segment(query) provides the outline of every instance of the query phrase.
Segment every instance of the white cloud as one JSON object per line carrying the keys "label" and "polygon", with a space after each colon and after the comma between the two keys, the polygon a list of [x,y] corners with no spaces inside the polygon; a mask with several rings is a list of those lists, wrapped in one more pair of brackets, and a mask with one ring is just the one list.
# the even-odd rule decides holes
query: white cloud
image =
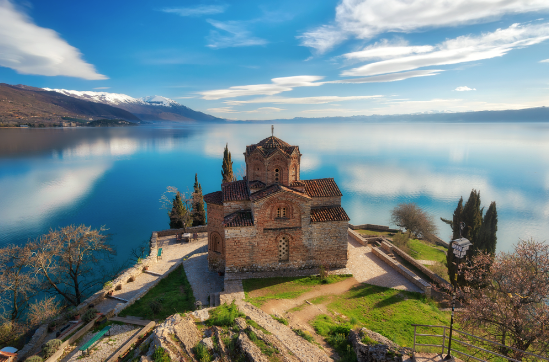
{"label": "white cloud", "polygon": [[540,43],[549,39],[549,23],[536,25],[526,25],[514,24],[508,28],[498,30],[478,36],[463,36],[445,41],[437,46],[435,51],[427,53],[395,58],[368,64],[342,72],[342,76],[366,76],[411,70],[423,67],[463,63],[502,56],[514,48],[524,47]]}
{"label": "white cloud", "polygon": [[208,100],[215,100],[225,98],[231,98],[243,96],[258,95],[274,95],[286,91],[290,91],[296,87],[318,86],[324,84],[324,83],[316,81],[323,79],[323,76],[293,76],[289,77],[273,78],[271,84],[263,84],[239,86],[234,86],[227,89],[222,89],[200,92],[203,97],[201,98]]}
{"label": "white cloud", "polygon": [[460,86],[456,88],[455,91],[476,91],[476,89],[474,88],[470,88],[467,86]]}
{"label": "white cloud", "polygon": [[227,7],[226,5],[201,5],[203,6],[191,7],[169,8],[165,8],[160,11],[168,13],[174,13],[181,16],[186,17],[186,16],[195,17],[206,15],[211,15],[223,13]]}
{"label": "white cloud", "polygon": [[32,19],[25,14],[17,10],[9,0],[0,0],[0,66],[11,68],[21,74],[32,74],[50,76],[68,76],[91,80],[108,79],[105,75],[97,73],[94,66],[84,61],[82,55],[78,49],[70,45],[64,40],[54,30],[40,27],[33,23]]}
{"label": "white cloud", "polygon": [[285,97],[269,97],[257,98],[249,100],[243,101],[225,101],[226,104],[233,105],[238,105],[254,103],[263,103],[286,104],[321,104],[344,101],[365,100],[367,99],[380,98],[384,96],[380,95],[370,95],[368,96],[328,96],[306,97],[287,98]]}
{"label": "white cloud", "polygon": [[382,59],[393,58],[397,56],[402,56],[412,54],[424,53],[433,51],[434,47],[429,45],[417,46],[409,46],[404,40],[396,44],[392,44],[384,39],[383,40],[367,47],[363,50],[349,53],[343,55],[344,58],[352,60],[358,60],[363,61],[375,59]]}
{"label": "white cloud", "polygon": [[419,70],[397,73],[386,74],[367,77],[338,80],[337,81],[325,82],[327,83],[364,83],[387,82],[399,81],[403,80],[416,77],[421,77],[437,75],[444,70]]}
{"label": "white cloud", "polygon": [[208,47],[215,48],[238,47],[264,45],[268,43],[267,40],[255,37],[245,27],[244,22],[232,21],[221,22],[209,19],[208,22],[214,27],[229,34],[225,35],[215,30],[212,30],[207,38],[208,40]]}
{"label": "white cloud", "polygon": [[549,63],[549,59],[544,59],[546,60],[541,60],[540,63]]}
{"label": "white cloud", "polygon": [[549,2],[545,0],[495,0],[489,1],[467,0],[420,0],[416,1],[394,0],[343,0],[336,8],[336,17],[333,23],[316,28],[301,35],[302,45],[313,48],[320,53],[326,52],[338,44],[351,36],[361,39],[368,39],[382,33],[391,32],[401,32],[406,33],[428,28],[435,28],[493,21],[506,14],[513,14],[549,10]]}

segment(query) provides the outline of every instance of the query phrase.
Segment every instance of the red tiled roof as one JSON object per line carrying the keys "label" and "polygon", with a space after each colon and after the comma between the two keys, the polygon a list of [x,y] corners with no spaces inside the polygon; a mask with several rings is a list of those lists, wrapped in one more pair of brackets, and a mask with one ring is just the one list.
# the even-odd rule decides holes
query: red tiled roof
{"label": "red tiled roof", "polygon": [[290,183],[291,188],[292,187],[299,186],[305,186],[305,183],[303,181],[299,180],[295,181],[294,181]]}
{"label": "red tiled roof", "polygon": [[258,180],[254,180],[249,182],[249,188],[252,189],[264,188],[266,186],[263,182]]}
{"label": "red tiled roof", "polygon": [[305,192],[311,197],[324,197],[343,196],[333,178],[323,178],[325,179],[302,180],[305,184]]}
{"label": "red tiled roof", "polygon": [[304,193],[298,191],[279,184],[272,184],[264,189],[256,192],[250,195],[250,200],[254,202],[255,201],[282,191],[289,192],[304,198],[309,198],[309,196]]}
{"label": "red tiled roof", "polygon": [[208,204],[212,204],[223,205],[222,194],[221,190],[204,195],[203,197],[204,201]]}
{"label": "red tiled roof", "polygon": [[252,215],[251,210],[246,210],[242,211],[238,211],[224,217],[224,227],[240,227],[253,226],[253,219]]}
{"label": "red tiled roof", "polygon": [[276,137],[272,136],[267,138],[266,138],[256,144],[250,145],[246,147],[246,155],[251,154],[254,150],[258,149],[266,156],[268,156],[276,151],[277,149],[283,151],[285,154],[290,155],[297,149],[298,151],[299,147],[297,146],[292,146],[284,141]]}
{"label": "red tiled roof", "polygon": [[332,206],[330,207],[323,207],[311,208],[311,222],[315,223],[316,222],[341,221],[349,221],[350,219],[343,208],[340,206]]}
{"label": "red tiled roof", "polygon": [[249,195],[247,186],[245,180],[236,181],[222,184],[223,202],[232,201],[238,201],[249,200]]}

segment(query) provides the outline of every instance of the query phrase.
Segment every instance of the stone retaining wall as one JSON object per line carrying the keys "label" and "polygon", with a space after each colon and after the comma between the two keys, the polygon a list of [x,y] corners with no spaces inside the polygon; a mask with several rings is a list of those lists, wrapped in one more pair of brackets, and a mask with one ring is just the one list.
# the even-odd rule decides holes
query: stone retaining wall
{"label": "stone retaining wall", "polygon": [[123,354],[130,349],[135,342],[141,337],[139,336],[145,335],[149,330],[153,328],[156,324],[154,321],[152,321],[136,333],[120,348],[105,362],[114,362],[118,361],[118,357]]}
{"label": "stone retaining wall", "polygon": [[409,255],[393,244],[386,240],[382,244],[383,249],[387,250],[389,252],[395,253],[404,259],[418,269],[423,273],[434,283],[444,286],[451,287],[450,283],[420,263]]}
{"label": "stone retaining wall", "polygon": [[34,350],[38,349],[41,345],[45,338],[47,334],[48,326],[47,324],[42,324],[36,331],[31,339],[21,350],[17,352],[17,359],[21,361],[33,354]]}
{"label": "stone retaining wall", "polygon": [[414,273],[387,255],[382,249],[378,247],[374,247],[372,250],[374,254],[381,259],[386,263],[393,269],[402,275],[411,282],[415,285],[419,287],[424,292],[426,296],[431,296],[431,285],[427,282],[422,279]]}
{"label": "stone retaining wall", "polygon": [[364,246],[367,246],[367,242],[363,239],[361,235],[352,229],[352,225],[350,223],[349,226],[350,227],[347,231],[349,236],[359,243]]}
{"label": "stone retaining wall", "polygon": [[396,233],[400,231],[401,230],[395,229],[391,229],[387,226],[380,225],[368,224],[355,225],[349,224],[349,228],[353,230],[369,230],[383,232],[391,232]]}
{"label": "stone retaining wall", "polygon": [[187,233],[199,233],[206,232],[207,225],[203,225],[199,226],[189,227],[185,229],[169,229],[158,231],[156,232],[158,237],[170,236],[186,232]]}

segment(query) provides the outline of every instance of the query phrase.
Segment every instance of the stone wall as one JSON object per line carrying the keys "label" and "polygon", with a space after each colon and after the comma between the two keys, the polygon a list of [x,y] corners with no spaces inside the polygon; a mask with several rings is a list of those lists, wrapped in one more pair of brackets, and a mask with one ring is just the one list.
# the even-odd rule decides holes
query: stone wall
{"label": "stone wall", "polygon": [[22,349],[17,352],[17,359],[21,361],[30,356],[38,351],[48,333],[48,324],[43,324],[36,330],[31,339]]}
{"label": "stone wall", "polygon": [[353,239],[359,243],[364,246],[367,246],[368,244],[361,235],[352,229],[353,225],[349,224],[349,228],[347,230],[349,236]]}
{"label": "stone wall", "polygon": [[249,210],[252,208],[251,203],[250,201],[232,201],[230,202],[225,202],[223,206],[224,212],[223,216],[226,216],[238,211]]}
{"label": "stone wall", "polygon": [[422,279],[414,273],[387,255],[382,249],[378,247],[372,248],[372,252],[378,257],[386,263],[393,269],[402,275],[411,282],[415,285],[419,287],[424,292],[426,296],[431,296],[431,285],[427,282]]}
{"label": "stone wall", "polygon": [[347,259],[348,243],[347,239],[348,221],[337,221],[335,222],[319,222],[310,224],[311,234],[311,246],[314,251],[314,255],[318,265],[320,264],[329,266],[331,268],[345,268],[347,263]]}
{"label": "stone wall", "polygon": [[393,244],[388,241],[384,241],[382,244],[382,247],[389,252],[395,253],[404,259],[418,269],[428,277],[429,277],[431,281],[440,285],[450,287],[450,283],[420,263],[409,255]]}
{"label": "stone wall", "polygon": [[207,226],[208,225],[202,225],[200,226],[188,227],[185,229],[168,229],[160,231],[157,231],[156,233],[158,237],[171,236],[182,233],[186,232],[187,233],[197,233],[206,232]]}
{"label": "stone wall", "polygon": [[[208,240],[208,264],[210,270],[220,272],[225,270],[225,250],[226,244],[225,231],[223,227],[224,213],[223,205],[209,204],[207,210],[208,226],[207,224]],[[212,249],[212,237],[214,233],[218,234],[221,239],[222,246],[222,250],[219,254]]]}
{"label": "stone wall", "polygon": [[401,230],[395,229],[391,229],[387,226],[380,225],[368,224],[355,225],[349,224],[349,228],[353,230],[369,230],[383,232],[389,232],[396,233],[400,231]]}

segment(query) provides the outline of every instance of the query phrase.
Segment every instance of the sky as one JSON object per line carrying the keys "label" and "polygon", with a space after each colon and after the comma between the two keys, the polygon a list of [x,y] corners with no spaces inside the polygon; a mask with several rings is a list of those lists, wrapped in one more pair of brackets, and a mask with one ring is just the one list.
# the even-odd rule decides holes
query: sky
{"label": "sky", "polygon": [[549,105],[549,0],[348,0],[204,1],[136,0],[130,1],[0,0],[0,82],[42,87],[127,94],[136,98],[153,95],[165,96],[193,109],[227,119],[245,120],[312,117],[517,109]]}

